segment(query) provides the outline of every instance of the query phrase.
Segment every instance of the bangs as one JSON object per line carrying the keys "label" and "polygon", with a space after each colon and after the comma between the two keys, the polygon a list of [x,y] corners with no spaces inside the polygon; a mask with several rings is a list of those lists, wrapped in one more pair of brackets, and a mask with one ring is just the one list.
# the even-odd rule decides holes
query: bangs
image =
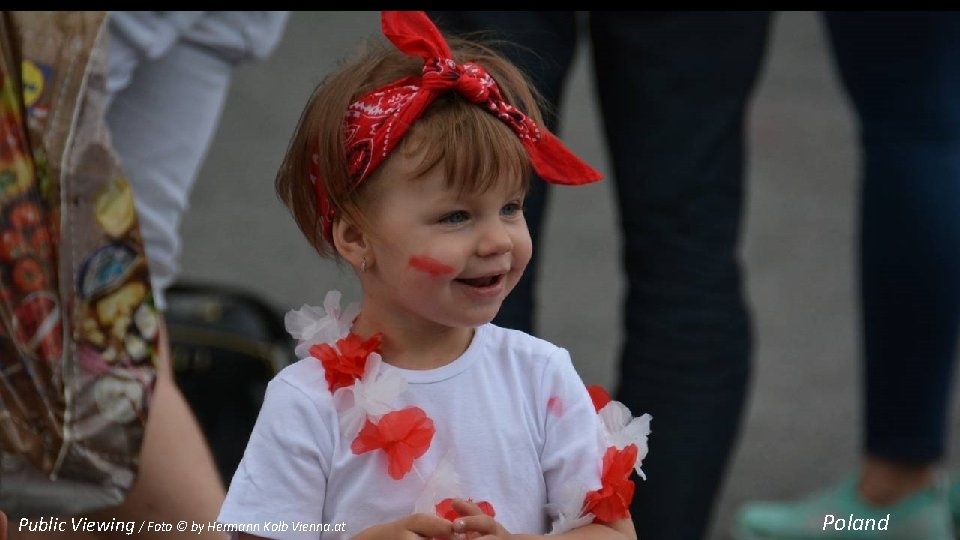
{"label": "bangs", "polygon": [[[276,193],[290,211],[303,234],[320,255],[339,258],[339,252],[326,232],[315,185],[310,179],[318,167],[323,190],[336,215],[367,230],[371,230],[365,207],[377,198],[383,175],[376,169],[358,188],[350,173],[350,164],[344,148],[344,115],[350,104],[373,90],[409,77],[423,77],[423,60],[403,53],[385,39],[378,36],[344,62],[317,87],[302,113],[275,180]],[[411,158],[404,166],[416,163],[414,179],[440,166],[449,188],[463,195],[488,191],[493,187],[526,194],[532,169],[526,150],[514,132],[480,105],[469,102],[452,90],[441,94],[417,120],[394,151]],[[543,125],[537,93],[519,70],[487,45],[474,41],[451,37],[446,40],[457,63],[473,62],[481,65],[497,83],[503,99],[539,125]]]}
{"label": "bangs", "polygon": [[463,193],[481,193],[506,180],[512,183],[517,191],[527,192],[531,169],[528,154],[516,134],[505,124],[489,112],[451,93],[440,97],[415,124],[400,145],[405,155],[415,155],[422,152],[423,158],[413,174],[419,177],[442,163],[448,187]]}

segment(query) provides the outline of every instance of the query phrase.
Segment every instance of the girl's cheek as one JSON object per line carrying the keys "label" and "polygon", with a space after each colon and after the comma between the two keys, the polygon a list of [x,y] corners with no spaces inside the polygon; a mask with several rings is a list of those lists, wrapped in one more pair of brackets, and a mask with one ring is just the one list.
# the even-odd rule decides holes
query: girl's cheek
{"label": "girl's cheek", "polygon": [[411,268],[427,274],[433,277],[439,277],[451,274],[455,270],[450,266],[446,265],[435,259],[425,255],[415,256],[410,258],[408,264]]}

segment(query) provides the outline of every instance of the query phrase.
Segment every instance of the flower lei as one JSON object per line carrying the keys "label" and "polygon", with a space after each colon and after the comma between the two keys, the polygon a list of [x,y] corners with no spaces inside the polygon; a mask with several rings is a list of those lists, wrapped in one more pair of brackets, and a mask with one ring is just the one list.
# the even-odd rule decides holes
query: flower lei
{"label": "flower lei", "polygon": [[[383,361],[379,351],[383,334],[378,333],[365,340],[350,332],[350,326],[359,313],[359,306],[353,303],[341,312],[339,307],[341,295],[337,290],[326,294],[323,308],[305,305],[285,315],[285,328],[298,342],[296,352],[298,357],[312,356],[322,364],[328,389],[332,394],[344,437],[352,438],[351,451],[357,455],[380,450],[387,455],[387,473],[397,481],[413,470],[424,482],[424,489],[415,504],[415,512],[429,512],[450,520],[459,517],[452,506],[452,498],[462,498],[459,479],[448,455],[443,456],[435,472],[426,480],[413,463],[428,450],[435,434],[434,423],[422,409],[415,406],[393,411],[392,403],[407,389],[407,381],[397,372],[379,370]],[[606,523],[627,518],[635,486],[630,476],[633,471],[646,480],[641,464],[648,451],[647,443],[652,417],[647,413],[635,419],[627,407],[611,398],[601,386],[588,386],[588,391],[601,421],[607,446],[603,459],[600,488],[590,491],[580,486],[563,486],[553,509],[557,516],[551,534],[561,533],[593,522]],[[477,501],[478,506],[488,515],[495,516],[493,505],[486,501]],[[562,406],[555,396],[547,405],[548,410],[558,412]]]}

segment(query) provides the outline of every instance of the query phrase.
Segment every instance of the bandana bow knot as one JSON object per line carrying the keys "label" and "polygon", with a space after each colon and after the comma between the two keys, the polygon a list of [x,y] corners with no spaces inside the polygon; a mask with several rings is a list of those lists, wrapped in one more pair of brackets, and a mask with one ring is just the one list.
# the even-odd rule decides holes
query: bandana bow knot
{"label": "bandana bow knot", "polygon": [[439,92],[452,88],[466,99],[474,103],[482,103],[490,97],[490,87],[494,84],[492,79],[481,66],[473,63],[458,65],[451,58],[432,58],[424,67],[422,78],[423,89]]}
{"label": "bandana bow knot", "polygon": [[[541,178],[550,183],[574,185],[587,184],[601,179],[601,175],[566,148],[558,139],[504,99],[496,82],[482,66],[472,62],[457,64],[449,47],[437,28],[422,11],[383,11],[381,19],[382,32],[401,52],[424,59],[424,67],[420,77],[408,77],[369,92],[349,106],[344,119],[345,146],[344,150],[350,178],[348,189],[354,190],[384,161],[415,122],[437,97],[453,89],[469,101],[482,107],[510,127],[526,150],[532,167]],[[321,178],[318,154],[314,154],[309,179],[314,185],[323,234],[328,241],[332,238],[332,221],[336,215]]]}

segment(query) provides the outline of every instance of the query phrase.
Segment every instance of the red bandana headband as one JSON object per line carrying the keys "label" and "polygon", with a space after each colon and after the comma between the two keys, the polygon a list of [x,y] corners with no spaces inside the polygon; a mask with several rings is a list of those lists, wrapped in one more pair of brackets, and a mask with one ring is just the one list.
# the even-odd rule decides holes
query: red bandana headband
{"label": "red bandana headband", "polygon": [[[526,149],[534,171],[548,183],[580,185],[600,180],[601,175],[571,152],[552,134],[507,102],[502,96],[498,85],[482,66],[469,62],[457,65],[446,42],[436,27],[423,12],[383,11],[382,16],[382,32],[403,53],[424,58],[422,77],[407,77],[366,94],[348,107],[345,118],[345,146],[351,190],[356,189],[387,157],[414,123],[437,97],[452,90],[491,113],[511,128]],[[324,237],[330,241],[335,212],[326,193],[319,169],[319,153],[312,156],[310,180],[314,183]]]}

